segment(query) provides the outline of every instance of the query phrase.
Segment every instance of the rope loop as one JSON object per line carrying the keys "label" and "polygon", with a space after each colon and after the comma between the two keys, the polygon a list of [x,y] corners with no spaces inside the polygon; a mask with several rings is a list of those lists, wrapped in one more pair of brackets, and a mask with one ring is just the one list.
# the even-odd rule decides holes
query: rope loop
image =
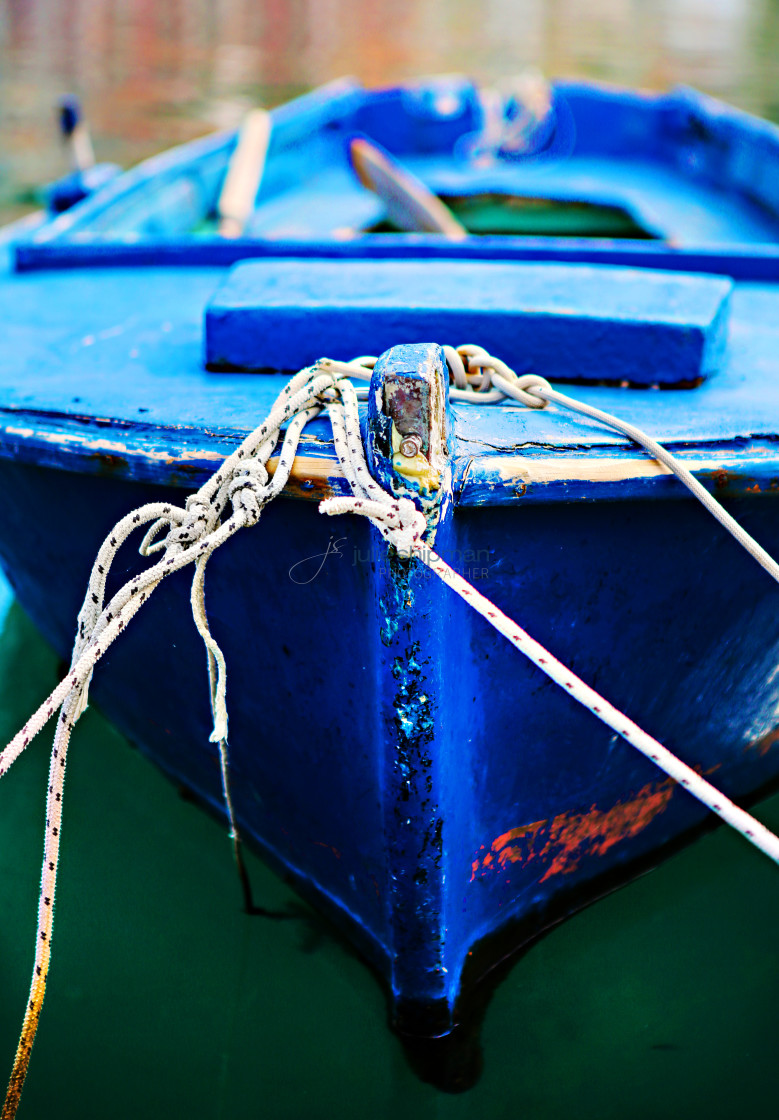
{"label": "rope loop", "polygon": [[444,345],[443,349],[450,371],[450,380],[458,390],[463,391],[467,390],[469,386],[465,365],[462,357],[458,350],[450,345]]}
{"label": "rope loop", "polygon": [[460,381],[458,385],[458,377],[459,369],[455,374],[455,383],[458,388],[463,389],[469,388],[478,393],[484,393],[489,392],[491,385],[491,358],[487,351],[482,347],[475,344],[462,344],[455,349],[445,346],[446,358],[452,357],[463,372],[460,376]]}
{"label": "rope loop", "polygon": [[536,409],[543,409],[547,407],[550,401],[538,395],[538,390],[551,390],[552,387],[548,381],[540,375],[532,373],[528,373],[516,377],[515,381],[511,382],[511,391],[510,395],[528,407]]}
{"label": "rope loop", "polygon": [[[240,871],[239,834],[229,790],[227,740],[226,661],[209,628],[205,600],[205,573],[210,555],[241,529],[256,524],[265,505],[282,491],[288,480],[304,425],[328,407],[337,457],[352,495],[322,500],[319,511],[332,516],[348,513],[368,517],[383,538],[403,556],[417,558],[444,580],[505,637],[572,696],[779,863],[779,840],[579,680],[436,555],[426,540],[427,520],[410,497],[395,498],[370,475],[361,436],[357,392],[349,378],[369,380],[376,359],[367,355],[346,363],[324,358],[292,377],[263,421],[181,507],[164,502],[150,503],[130,512],[116,524],[99,548],[79,617],[70,670],[0,754],[0,778],[52,717],[59,711],[52,750],[35,961],[29,999],[1,1120],[14,1120],[46,989],[58,861],[65,760],[72,729],[85,708],[94,666],[162,581],[172,573],[194,565],[191,600],[194,621],[206,649],[214,729],[211,737],[219,746],[224,802]],[[778,583],[779,565],[735,521],[671,453],[635,426],[555,391],[543,377],[530,373],[520,376],[479,345],[444,346],[454,399],[486,404],[509,396],[529,408],[542,409],[551,401],[619,431],[671,470]],[[124,584],[105,604],[110,570],[118,551],[132,533],[149,525],[139,549],[144,556],[162,551],[163,557]],[[286,425],[272,478],[267,464]]]}
{"label": "rope loop", "polygon": [[334,386],[342,378],[355,378],[370,381],[373,369],[379,358],[372,356],[360,356],[347,362],[332,359],[324,357],[317,360],[312,369],[319,374],[326,374],[332,377]]}
{"label": "rope loop", "polygon": [[428,528],[427,521],[411,499],[405,498],[397,499],[388,497],[388,501],[377,501],[364,498],[337,497],[323,500],[319,506],[320,513],[333,516],[349,513],[362,515],[368,517],[383,537],[399,554],[408,557],[421,542]]}

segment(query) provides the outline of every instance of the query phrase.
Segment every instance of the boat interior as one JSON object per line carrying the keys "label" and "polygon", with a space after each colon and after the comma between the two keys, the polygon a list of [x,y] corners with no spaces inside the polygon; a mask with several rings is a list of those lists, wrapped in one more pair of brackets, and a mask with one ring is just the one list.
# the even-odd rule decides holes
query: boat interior
{"label": "boat interior", "polygon": [[[517,368],[575,384],[582,397],[645,428],[739,488],[770,483],[764,443],[772,439],[779,407],[776,315],[779,260],[779,133],[775,127],[686,89],[654,94],[559,82],[534,102],[509,91],[493,96],[462,77],[447,77],[400,89],[366,90],[350,79],[332,83],[272,111],[268,153],[246,229],[237,239],[219,235],[216,210],[239,134],[222,132],[174,149],[123,173],[72,209],[23,232],[12,249],[14,267],[2,277],[5,334],[21,340],[0,359],[3,448],[45,465],[65,447],[84,470],[95,448],[112,454],[99,424],[131,429],[134,438],[115,440],[127,476],[194,485],[271,404],[287,373],[325,354],[343,360],[405,341],[478,342]],[[475,403],[457,406],[457,500],[463,504],[622,496],[673,486],[612,431],[553,409],[540,412]],[[382,195],[365,186],[354,164],[355,140],[360,138],[447,204],[473,236],[452,240],[437,232],[398,232]],[[328,423],[312,423],[301,450],[299,496],[318,497],[320,485],[339,488]],[[79,363],[79,392],[74,394],[66,362]]]}
{"label": "boat interior", "polygon": [[[639,242],[656,241],[679,247],[779,241],[779,145],[773,127],[685,88],[658,95],[562,81],[533,94],[485,90],[457,75],[397,89],[367,90],[349,79],[335,82],[271,111],[270,142],[255,205],[240,241],[380,240],[399,232],[380,196],[363,185],[352,164],[350,146],[355,137],[367,138],[419,180],[451,209],[468,233],[481,237],[604,238]],[[238,137],[237,131],[215,134],[160,155],[115,178],[86,202],[48,223],[33,242],[176,240],[183,246],[218,241],[217,201]]]}

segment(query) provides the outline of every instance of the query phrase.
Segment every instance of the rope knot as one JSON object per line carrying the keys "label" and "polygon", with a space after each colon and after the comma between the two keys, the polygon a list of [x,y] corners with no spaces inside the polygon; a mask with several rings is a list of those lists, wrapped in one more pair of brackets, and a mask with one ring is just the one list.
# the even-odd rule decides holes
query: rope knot
{"label": "rope knot", "polygon": [[209,504],[203,501],[199,494],[195,493],[188,498],[185,503],[185,515],[180,524],[176,525],[169,521],[170,528],[164,540],[157,545],[147,546],[147,551],[155,551],[161,547],[173,554],[179,553],[208,534],[214,527],[215,515]]}
{"label": "rope knot", "polygon": [[543,377],[532,372],[517,377],[512,386],[514,391],[511,395],[530,408],[543,409],[550,403],[534,391],[538,389],[551,390],[553,386]]}
{"label": "rope knot", "polygon": [[456,347],[443,346],[450,373],[450,381],[454,387],[450,390],[451,399],[490,403],[508,396],[533,409],[544,409],[549,402],[536,390],[552,390],[549,382],[539,374],[529,373],[519,376],[506,363],[490,354],[482,347],[472,344],[464,344]]}
{"label": "rope knot", "polygon": [[244,524],[249,528],[258,522],[262,510],[272,496],[269,487],[269,474],[265,463],[257,459],[252,459],[245,462],[235,473],[227,488],[227,494],[234,510],[242,510],[245,519]]}

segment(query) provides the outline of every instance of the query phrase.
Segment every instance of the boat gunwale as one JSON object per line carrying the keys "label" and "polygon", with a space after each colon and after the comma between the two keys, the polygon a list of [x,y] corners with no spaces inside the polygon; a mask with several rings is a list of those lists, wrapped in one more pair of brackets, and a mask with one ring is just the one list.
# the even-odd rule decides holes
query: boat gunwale
{"label": "boat gunwale", "polygon": [[366,234],[356,241],[317,240],[311,241],[246,239],[181,243],[172,239],[134,238],[119,239],[100,235],[86,235],[70,242],[19,242],[12,248],[16,273],[128,267],[192,268],[209,267],[229,267],[240,261],[270,258],[310,260],[396,260],[463,259],[471,261],[511,261],[603,264],[645,269],[723,275],[742,282],[779,282],[779,245],[764,243],[732,243],[697,248],[672,246],[665,243],[626,239],[590,239],[566,237],[514,237],[506,235],[487,235],[471,242],[447,242],[431,234]]}
{"label": "boat gunwale", "polygon": [[[199,488],[250,431],[173,428],[124,420],[104,420],[0,408],[0,459],[41,467],[187,489]],[[597,443],[585,449],[529,443],[522,447],[482,453],[462,447],[453,462],[454,496],[457,507],[502,506],[542,502],[684,498],[689,494],[667,468],[632,447]],[[668,447],[706,487],[721,496],[738,493],[779,494],[779,441],[773,434],[738,440],[668,442]],[[348,484],[331,443],[303,437],[283,496],[317,503],[325,497],[349,495]],[[277,456],[269,460],[270,473],[276,470]]]}

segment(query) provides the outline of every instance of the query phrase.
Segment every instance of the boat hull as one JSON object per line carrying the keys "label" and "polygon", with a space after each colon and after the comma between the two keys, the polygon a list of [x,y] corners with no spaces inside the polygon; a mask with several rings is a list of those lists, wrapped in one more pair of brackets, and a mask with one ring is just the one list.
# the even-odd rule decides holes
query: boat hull
{"label": "boat hull", "polygon": [[[773,168],[779,148],[777,129],[685,92],[658,97],[564,85],[559,104],[575,123],[575,147],[479,164],[462,157],[460,141],[480,129],[479,90],[449,78],[440,85],[372,94],[341,83],[277,111],[253,220],[242,238],[226,241],[207,228],[236,137],[214,136],[149,161],[36,231],[12,253],[15,272],[0,276],[6,346],[0,354],[0,481],[6,495],[0,557],[20,601],[63,658],[69,655],[79,608],[97,546],[117,519],[148,500],[183,501],[269,410],[287,371],[326,351],[336,360],[414,339],[477,340],[516,369],[576,383],[579,398],[639,426],[667,444],[769,552],[778,553],[776,433],[779,429],[779,212]],[[231,770],[236,812],[245,836],[341,925],[386,981],[395,1028],[419,1038],[451,1036],[484,976],[507,951],[661,855],[711,819],[704,808],[539,673],[426,569],[389,552],[375,529],[360,519],[319,517],[314,499],[350,492],[325,415],[308,426],[285,494],[210,561],[207,600],[212,629],[227,658]],[[448,447],[438,482],[436,549],[495,603],[614,704],[734,798],[751,797],[779,774],[779,589],[661,467],[608,430],[562,413],[469,403],[439,416],[438,445]],[[91,695],[130,740],[215,812],[223,814],[220,767],[211,732],[205,655],[191,618],[187,575],[181,572],[163,584],[96,670]],[[635,237],[485,235],[454,242],[425,234],[381,233],[384,205],[356,181],[345,156],[356,131],[370,136],[449,202],[529,202],[538,199],[586,208],[593,220],[616,208],[639,229]],[[425,291],[434,273],[448,286],[428,321],[412,323],[420,293],[399,277],[413,273]],[[286,326],[259,280],[299,273]],[[218,329],[211,373],[202,367],[220,315],[243,340],[236,358]],[[701,368],[671,360],[666,343],[697,339]],[[528,306],[564,264],[563,303]],[[393,275],[401,296],[388,309],[361,305]],[[383,467],[368,453],[378,480],[397,493],[386,446]],[[701,316],[695,293],[716,288],[722,305]],[[344,270],[357,292],[336,294],[327,270]],[[141,569],[129,548],[117,567],[117,582]],[[259,339],[283,344],[272,360],[257,354]],[[437,348],[438,400],[450,378]],[[391,335],[376,331],[378,311],[390,315]],[[509,338],[504,332],[517,308],[526,316]],[[375,415],[365,421],[369,444],[382,426]],[[527,285],[507,293],[508,272]]]}
{"label": "boat hull", "polygon": [[[359,519],[324,520],[311,503],[282,498],[211,560],[207,596],[210,621],[229,666],[230,753],[237,814],[246,836],[344,926],[387,980],[397,1029],[423,1035],[446,1035],[456,1024],[470,988],[506,949],[505,930],[521,939],[603,891],[603,884],[663,851],[706,819],[705,809],[559,690],[416,563],[390,558],[379,534]],[[779,774],[776,727],[779,702],[779,590],[693,501],[669,500],[457,509],[438,545],[446,558],[589,683],[731,796],[748,796]],[[190,616],[188,578],[183,572],[164,583],[96,671],[91,695],[107,716],[158,765],[217,812],[222,812],[218,756],[210,734],[205,658]],[[78,606],[98,543],[120,515],[149,499],[181,500],[175,489],[2,461],[0,477],[8,502],[0,554],[19,600],[64,659],[69,653]],[[775,496],[757,495],[732,502],[733,512],[769,549],[779,550]],[[120,570],[123,580],[143,564],[130,550]]]}

